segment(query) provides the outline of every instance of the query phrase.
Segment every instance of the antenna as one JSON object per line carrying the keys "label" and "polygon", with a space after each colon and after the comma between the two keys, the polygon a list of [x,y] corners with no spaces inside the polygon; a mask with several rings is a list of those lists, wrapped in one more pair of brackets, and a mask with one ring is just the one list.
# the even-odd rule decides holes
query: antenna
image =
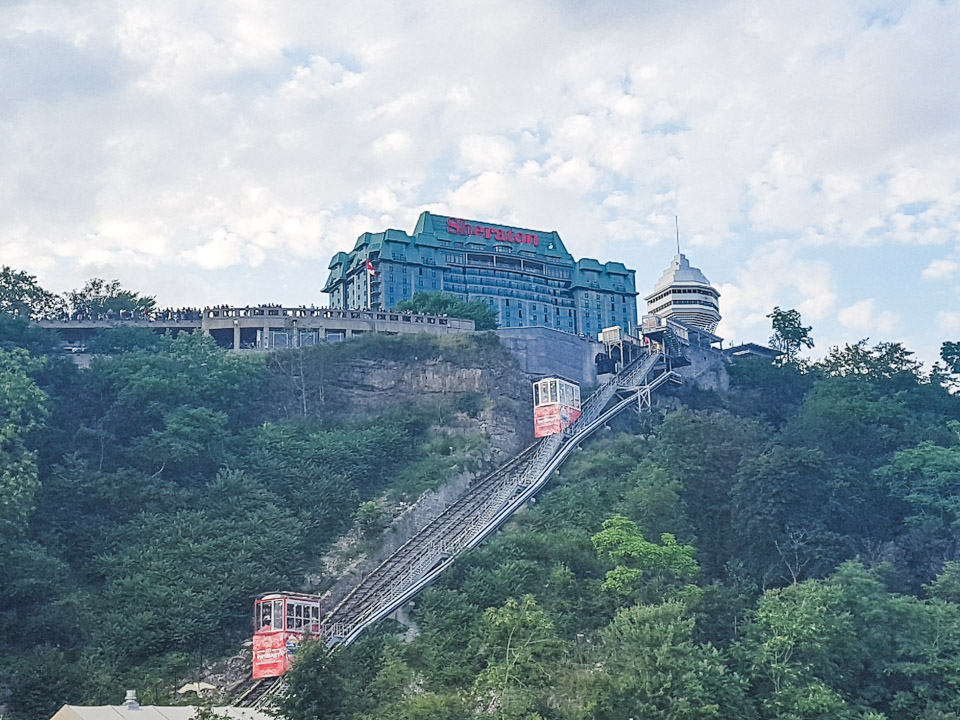
{"label": "antenna", "polygon": [[681,254],[680,251],[679,233],[678,220],[678,216],[675,214],[676,237],[677,247],[677,255]]}

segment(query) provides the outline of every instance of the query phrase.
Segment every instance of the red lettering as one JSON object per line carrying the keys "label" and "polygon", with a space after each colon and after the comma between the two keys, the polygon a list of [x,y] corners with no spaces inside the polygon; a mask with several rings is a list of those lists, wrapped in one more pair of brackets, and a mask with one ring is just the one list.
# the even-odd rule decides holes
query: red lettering
{"label": "red lettering", "polygon": [[472,225],[460,218],[447,218],[446,233],[454,235],[462,235],[482,237],[488,240],[492,238],[498,241],[504,241],[513,243],[539,245],[539,235],[512,229],[506,230],[489,226]]}

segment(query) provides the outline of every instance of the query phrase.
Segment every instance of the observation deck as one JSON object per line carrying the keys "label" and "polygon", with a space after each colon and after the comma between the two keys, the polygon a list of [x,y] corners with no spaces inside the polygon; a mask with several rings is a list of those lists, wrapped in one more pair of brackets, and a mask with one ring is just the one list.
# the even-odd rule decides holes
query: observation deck
{"label": "observation deck", "polygon": [[456,334],[475,331],[475,324],[472,320],[425,314],[390,311],[294,307],[262,305],[237,307],[227,306],[186,311],[162,311],[151,315],[128,317],[83,317],[76,319],[40,320],[38,326],[57,331],[69,350],[76,352],[99,332],[116,327],[146,328],[158,333],[201,332],[212,337],[220,346],[228,349],[262,351],[277,349],[303,347],[340,340],[368,333],[396,334],[408,333]]}

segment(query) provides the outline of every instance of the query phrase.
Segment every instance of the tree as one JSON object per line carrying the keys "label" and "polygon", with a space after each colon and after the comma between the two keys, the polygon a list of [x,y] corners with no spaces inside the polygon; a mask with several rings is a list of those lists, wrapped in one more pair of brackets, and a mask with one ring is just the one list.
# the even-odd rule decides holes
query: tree
{"label": "tree", "polygon": [[815,345],[811,336],[812,326],[803,326],[800,313],[794,309],[784,311],[777,305],[767,317],[771,319],[774,332],[770,339],[771,345],[782,354],[780,359],[781,363],[796,363],[798,354],[803,347],[811,348]]}
{"label": "tree", "polygon": [[406,312],[420,312],[438,315],[446,315],[451,317],[474,320],[476,330],[492,330],[497,328],[497,314],[487,304],[481,301],[472,301],[466,302],[453,295],[437,292],[430,293],[417,293],[411,299],[400,302],[395,306],[395,310]]}
{"label": "tree", "polygon": [[845,377],[854,376],[876,382],[895,380],[902,382],[906,387],[915,386],[920,379],[921,363],[912,357],[914,353],[908,350],[900,343],[881,342],[872,348],[867,347],[868,338],[853,344],[845,344],[843,348],[833,347],[825,358],[817,363],[817,367],[827,375]]}
{"label": "tree", "polygon": [[27,373],[38,371],[43,366],[43,361],[30,358],[24,349],[9,351],[0,350],[0,544],[17,536],[22,531],[33,508],[33,500],[38,484],[36,454],[27,445],[28,436],[41,428],[48,415],[46,394]]}
{"label": "tree", "polygon": [[658,429],[649,457],[682,487],[680,495],[695,536],[699,562],[706,575],[715,577],[722,573],[725,565],[735,554],[735,530],[732,526],[730,494],[735,486],[738,468],[744,458],[759,454],[769,430],[755,421],[739,418],[728,413],[691,412],[683,410],[667,415]]}
{"label": "tree", "polygon": [[951,373],[960,375],[960,342],[944,342],[941,347],[940,355],[942,360],[946,364],[948,369]]}
{"label": "tree", "polygon": [[925,441],[915,448],[904,450],[896,453],[891,463],[877,471],[878,475],[888,482],[893,494],[905,500],[911,509],[915,520],[925,517],[935,518],[944,529],[960,529],[960,445],[945,448]]}
{"label": "tree", "polygon": [[16,271],[8,266],[1,266],[0,271],[0,312],[16,315],[27,318],[36,319],[61,312],[64,308],[64,302],[55,295],[46,291],[37,284],[35,276],[22,271]]}
{"label": "tree", "polygon": [[340,670],[340,660],[344,651],[330,651],[322,641],[309,640],[300,644],[294,664],[285,676],[288,689],[277,701],[277,709],[280,715],[287,720],[338,720],[347,716],[345,710],[346,699],[345,680]]}
{"label": "tree", "polygon": [[110,313],[118,315],[122,312],[129,313],[149,312],[155,305],[155,298],[148,296],[141,297],[138,293],[123,289],[118,280],[108,282],[100,278],[92,278],[87,281],[81,290],[69,291],[66,295],[73,312],[79,313],[90,316],[103,315]]}
{"label": "tree", "polygon": [[487,666],[477,677],[476,688],[481,704],[497,714],[501,718],[529,718],[549,685],[551,678],[550,664],[557,660],[561,646],[550,618],[537,604],[532,595],[525,595],[519,601],[511,597],[501,608],[489,608],[484,612],[481,622],[481,655],[487,659]]}
{"label": "tree", "polygon": [[737,556],[761,585],[778,584],[784,580],[796,583],[801,576],[819,575],[832,569],[843,550],[843,539],[831,530],[831,520],[854,509],[855,498],[843,498],[843,503],[834,499],[840,484],[836,478],[837,472],[820,451],[803,448],[786,448],[776,444],[760,456],[744,459],[731,500],[734,510],[733,522],[740,545]]}
{"label": "tree", "polygon": [[589,707],[590,717],[600,720],[632,718],[648,720],[703,720],[709,718],[752,718],[753,714],[744,696],[742,680],[727,669],[720,654],[710,646],[702,647],[693,643],[694,620],[686,615],[686,608],[682,603],[669,602],[659,605],[636,605],[619,610],[611,623],[601,631],[603,663],[599,672],[594,674]]}
{"label": "tree", "polygon": [[55,331],[46,329],[32,323],[27,316],[23,315],[0,312],[0,348],[7,350],[22,348],[28,350],[32,356],[50,355],[56,352],[61,344],[59,337]]}
{"label": "tree", "polygon": [[761,698],[765,717],[803,718],[820,719],[853,717],[843,698],[832,688],[825,684],[822,678],[833,678],[842,674],[843,662],[856,648],[857,640],[856,626],[844,604],[843,591],[837,587],[826,586],[818,581],[809,581],[781,589],[767,591],[760,600],[749,627],[744,647],[749,670],[755,686],[755,694]]}
{"label": "tree", "polygon": [[694,558],[695,550],[691,545],[679,545],[671,533],[662,533],[660,545],[646,541],[635,523],[622,515],[616,515],[603,522],[603,529],[593,537],[593,543],[600,555],[606,555],[618,565],[607,573],[602,589],[623,597],[629,596],[640,590],[645,590],[647,596],[660,599],[682,587],[699,573],[699,566]]}
{"label": "tree", "polygon": [[87,343],[87,348],[91,353],[112,355],[141,350],[156,350],[160,344],[160,336],[151,328],[120,325],[102,331],[93,336]]}

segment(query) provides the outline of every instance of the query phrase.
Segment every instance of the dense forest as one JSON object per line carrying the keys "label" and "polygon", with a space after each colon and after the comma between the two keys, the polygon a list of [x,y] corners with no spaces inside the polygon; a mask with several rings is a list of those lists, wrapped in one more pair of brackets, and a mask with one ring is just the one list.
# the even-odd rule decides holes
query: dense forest
{"label": "dense forest", "polygon": [[[782,361],[742,360],[729,367],[730,389],[710,392],[685,386],[660,395],[653,412],[621,418],[567,461],[535,503],[411,603],[409,628],[388,621],[349,648],[330,652],[315,642],[300,650],[280,712],[291,720],[314,718],[407,720],[476,717],[526,720],[740,718],[960,719],[960,395],[960,344],[943,343],[943,364],[926,373],[899,344],[857,342],[807,364],[798,353],[811,342],[797,315],[772,313]],[[390,502],[411,499],[460,472],[489,467],[488,438],[470,419],[507,400],[466,392],[353,411],[327,380],[348,364],[441,358],[457,367],[510,363],[494,336],[369,338],[281,354],[230,354],[200,335],[158,336],[128,327],[106,332],[97,342],[104,353],[82,370],[58,351],[56,338],[28,323],[22,313],[0,312],[0,701],[12,718],[47,718],[60,704],[117,704],[124,688],[138,687],[141,703],[170,704],[172,689],[218,657],[235,654],[249,634],[251,596],[269,589],[323,589],[332,581],[319,559],[348,530],[374,546]],[[518,401],[505,409],[522,418],[530,410]]]}
{"label": "dense forest", "polygon": [[[492,335],[375,337],[278,354],[232,354],[198,333],[171,337],[128,326],[105,332],[90,347],[108,350],[83,369],[59,351],[57,337],[12,314],[0,312],[0,712],[16,718],[48,717],[62,704],[116,704],[123,688],[138,687],[142,703],[167,704],[178,701],[176,686],[205,674],[214,658],[235,654],[251,634],[252,596],[265,591],[288,589],[321,591],[334,581],[321,558],[346,531],[358,533],[362,552],[374,544],[392,505],[410,501],[457,474],[490,464],[489,438],[475,421],[499,401],[473,391],[380,403],[369,409],[338,379],[358,364],[432,364],[454,368],[504,365],[514,375],[514,362]],[[517,403],[502,399],[510,413]]]}
{"label": "dense forest", "polygon": [[729,392],[686,391],[644,418],[614,427],[567,463],[538,501],[491,541],[458,562],[441,581],[418,597],[411,612],[414,633],[386,625],[342,652],[315,645],[303,654],[291,674],[291,691],[280,708],[288,718],[515,718],[519,719],[644,718],[938,719],[960,718],[960,400],[948,391],[958,371],[954,344],[944,344],[944,358],[952,366],[925,375],[901,345],[857,343],[832,351],[816,365],[749,360],[732,365]]}

